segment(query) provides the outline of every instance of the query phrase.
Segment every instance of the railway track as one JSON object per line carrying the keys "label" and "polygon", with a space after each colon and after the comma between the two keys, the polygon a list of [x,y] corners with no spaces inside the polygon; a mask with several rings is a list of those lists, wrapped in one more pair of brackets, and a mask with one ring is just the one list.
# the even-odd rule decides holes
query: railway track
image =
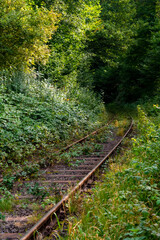
{"label": "railway track", "polygon": [[[133,122],[131,121],[130,125],[123,136],[118,136],[115,129],[111,131],[108,127],[104,127],[99,130],[72,144],[57,153],[58,157],[60,155],[63,160],[61,164],[60,160],[55,165],[41,170],[37,176],[30,179],[23,179],[15,183],[13,188],[12,193],[17,199],[17,204],[13,211],[7,213],[5,220],[0,220],[0,231],[1,229],[0,238],[2,240],[15,240],[19,239],[23,240],[36,239],[44,239],[45,236],[50,234],[54,226],[57,222],[57,216],[64,212],[65,204],[68,200],[77,190],[81,188],[91,180],[98,169],[115,150],[126,136],[132,128]],[[102,142],[101,139],[105,131],[106,133],[110,130],[110,135],[108,139]],[[92,152],[84,152],[90,150],[87,144],[93,140],[93,136],[95,136],[95,140],[91,144],[92,148]],[[69,150],[72,154],[69,156],[72,160],[66,162],[66,158]],[[77,152],[73,151],[73,148],[79,144]],[[37,224],[33,224],[36,220]]]}

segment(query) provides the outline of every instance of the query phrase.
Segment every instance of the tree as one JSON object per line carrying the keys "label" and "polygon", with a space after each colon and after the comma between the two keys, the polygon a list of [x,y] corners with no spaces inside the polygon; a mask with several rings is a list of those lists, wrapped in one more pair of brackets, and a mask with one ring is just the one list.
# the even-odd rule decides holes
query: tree
{"label": "tree", "polygon": [[93,76],[94,82],[94,86],[95,90],[103,92],[106,101],[112,101],[117,95],[117,88],[119,83],[117,78],[118,76],[117,72],[121,58],[126,55],[128,49],[133,41],[136,29],[136,24],[134,20],[136,12],[135,3],[131,0],[116,0],[118,1],[110,0],[101,0],[102,13],[101,11],[102,28],[90,35],[91,41],[88,42],[88,51],[94,54],[91,63],[91,69]]}
{"label": "tree", "polygon": [[138,98],[146,96],[152,96],[157,86],[157,78],[159,75],[159,66],[158,68],[159,60],[159,36],[159,29],[158,19],[156,15],[156,3],[159,3],[155,0],[148,1],[146,0],[136,0],[136,12],[135,21],[137,21],[137,28],[133,43],[129,47],[125,57],[122,58],[118,70],[118,79],[119,83],[117,87],[118,97],[117,95],[117,100],[121,101],[130,102],[136,101]]}
{"label": "tree", "polygon": [[52,10],[48,10],[43,7],[39,8],[37,7],[33,9],[32,5],[27,4],[25,0],[2,0],[0,3],[0,69],[6,69],[15,68],[20,69],[29,66],[35,62],[35,61],[39,61],[45,63],[49,55],[49,50],[46,44],[51,37],[56,28],[57,19],[58,15],[55,14]]}
{"label": "tree", "polygon": [[54,83],[61,87],[73,81],[76,81],[77,75],[84,70],[85,66],[87,69],[87,64],[89,56],[86,50],[86,42],[88,38],[88,33],[95,30],[100,24],[99,19],[100,9],[99,0],[84,0],[86,1],[80,0],[74,1],[70,0],[66,1],[59,0],[55,0],[52,7],[54,9],[61,15],[61,19],[58,25],[58,28],[56,32],[53,36],[49,44],[51,51],[51,55],[49,59],[49,63],[45,66],[41,66],[43,72],[46,78],[48,78]]}
{"label": "tree", "polygon": [[159,31],[160,27],[160,3],[156,0],[146,1],[148,0],[119,0],[115,1],[111,0],[104,0],[100,2],[102,7],[101,20],[102,18],[104,28],[97,32],[91,38],[94,40],[89,42],[89,49],[95,54],[92,60],[91,69],[94,80],[94,86],[97,91],[103,92],[105,102],[110,102],[114,101],[119,102],[133,102],[142,97],[146,96],[152,96],[160,84],[160,73],[159,69],[160,59],[160,49],[159,47],[160,35]]}

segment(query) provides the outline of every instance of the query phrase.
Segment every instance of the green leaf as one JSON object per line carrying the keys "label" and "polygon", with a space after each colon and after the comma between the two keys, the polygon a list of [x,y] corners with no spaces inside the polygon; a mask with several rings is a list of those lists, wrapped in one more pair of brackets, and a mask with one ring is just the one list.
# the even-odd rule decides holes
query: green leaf
{"label": "green leaf", "polygon": [[160,200],[157,200],[156,203],[159,207],[160,204]]}

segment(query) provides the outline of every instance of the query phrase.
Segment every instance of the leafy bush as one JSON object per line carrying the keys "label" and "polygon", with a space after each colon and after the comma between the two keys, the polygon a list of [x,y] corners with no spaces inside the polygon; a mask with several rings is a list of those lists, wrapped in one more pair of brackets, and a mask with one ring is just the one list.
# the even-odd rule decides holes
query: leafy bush
{"label": "leafy bush", "polygon": [[[20,82],[16,89],[12,90],[11,85],[15,86],[13,83],[17,81],[11,76],[12,80],[10,84],[5,80],[1,86],[0,93],[0,107],[1,111],[0,116],[0,132],[1,136],[0,149],[0,159],[20,159],[25,155],[31,153],[40,147],[50,143],[55,144],[60,141],[63,141],[71,137],[77,137],[82,129],[86,131],[100,124],[100,114],[105,111],[102,102],[96,98],[96,95],[84,89],[80,89],[77,85],[69,88],[71,90],[58,90],[46,81],[39,81],[35,79],[38,77],[31,74]],[[4,80],[4,75],[1,79]]]}
{"label": "leafy bush", "polygon": [[0,17],[0,29],[1,33],[0,40],[0,69],[10,69],[14,67],[21,69],[23,65],[25,67],[34,63],[35,60],[38,61],[46,62],[49,54],[49,50],[46,43],[51,37],[56,28],[55,24],[57,24],[57,16],[51,9],[50,11],[43,7],[33,9],[31,5],[24,0],[18,0],[12,1],[4,0],[0,2],[0,10],[1,8]]}

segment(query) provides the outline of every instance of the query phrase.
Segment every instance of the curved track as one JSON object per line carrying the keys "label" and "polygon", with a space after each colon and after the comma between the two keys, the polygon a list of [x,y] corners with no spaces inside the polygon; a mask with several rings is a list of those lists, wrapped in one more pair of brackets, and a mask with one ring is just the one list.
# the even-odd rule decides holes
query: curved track
{"label": "curved track", "polygon": [[[49,235],[57,222],[57,217],[60,213],[64,211],[64,205],[68,200],[78,189],[83,188],[84,185],[92,179],[95,173],[99,168],[106,160],[115,150],[120,144],[132,128],[133,123],[132,120],[129,127],[123,136],[124,137],[115,136],[114,141],[111,141],[108,145],[108,141],[102,144],[102,150],[93,152],[91,155],[83,155],[75,158],[81,163],[77,166],[71,167],[58,164],[52,168],[46,169],[43,173],[43,179],[39,179],[40,184],[46,185],[53,190],[61,194],[61,195],[65,194],[59,202],[54,206],[29,230],[25,233],[25,229],[24,225],[28,218],[24,216],[21,216],[16,218],[12,217],[8,217],[5,221],[10,221],[12,227],[12,222],[18,226],[18,230],[13,227],[8,228],[7,232],[0,233],[0,239],[15,239],[27,240],[32,239],[43,239],[46,234]],[[89,135],[84,138],[68,146],[60,152],[66,151],[71,147],[77,143],[85,141],[89,136]],[[97,134],[97,131],[92,133],[93,135]],[[70,192],[66,194],[69,188]],[[32,200],[32,196],[28,196]],[[13,232],[9,230],[13,228]],[[22,199],[26,196],[21,196]],[[103,129],[100,130],[103,131]]]}

